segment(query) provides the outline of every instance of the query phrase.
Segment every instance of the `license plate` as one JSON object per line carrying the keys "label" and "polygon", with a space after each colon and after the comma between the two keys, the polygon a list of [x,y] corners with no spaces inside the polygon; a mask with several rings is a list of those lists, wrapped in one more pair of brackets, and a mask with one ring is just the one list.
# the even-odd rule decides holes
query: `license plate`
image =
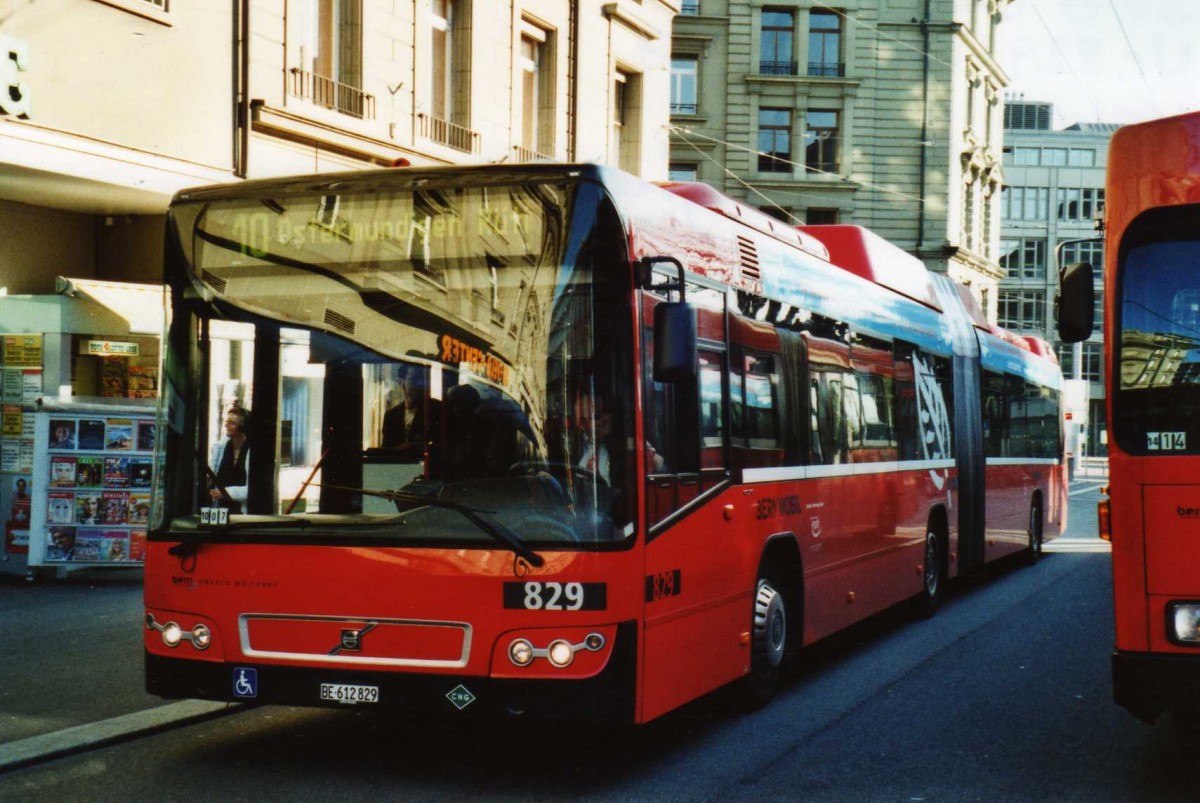
{"label": "license plate", "polygon": [[377,703],[379,699],[379,688],[375,686],[336,684],[323,683],[320,686],[320,699],[324,701],[332,701],[349,704],[370,703]]}

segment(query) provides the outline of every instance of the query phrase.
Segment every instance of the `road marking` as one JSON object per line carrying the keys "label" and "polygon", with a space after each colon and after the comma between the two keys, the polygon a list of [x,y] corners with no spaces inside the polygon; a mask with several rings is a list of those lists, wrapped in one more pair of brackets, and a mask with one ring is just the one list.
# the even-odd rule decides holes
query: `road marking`
{"label": "road marking", "polygon": [[32,737],[0,746],[0,772],[131,739],[137,736],[245,709],[243,705],[195,700],[186,700],[179,702]]}
{"label": "road marking", "polygon": [[1043,551],[1048,553],[1052,552],[1063,553],[1111,553],[1111,543],[1097,537],[1061,537],[1047,542],[1043,546]]}

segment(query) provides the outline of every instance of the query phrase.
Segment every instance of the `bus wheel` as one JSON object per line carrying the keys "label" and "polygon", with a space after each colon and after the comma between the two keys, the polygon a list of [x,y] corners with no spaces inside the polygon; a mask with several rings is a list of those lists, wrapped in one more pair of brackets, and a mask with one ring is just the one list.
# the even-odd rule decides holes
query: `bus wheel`
{"label": "bus wheel", "polygon": [[1025,555],[1025,565],[1035,565],[1039,560],[1043,550],[1043,533],[1044,523],[1040,498],[1036,498],[1031,505],[1028,532],[1029,543]]}
{"label": "bus wheel", "polygon": [[923,587],[918,599],[918,613],[922,619],[934,616],[940,606],[943,593],[944,578],[942,568],[942,542],[936,529],[932,525],[927,528],[925,540],[923,580]]}
{"label": "bus wheel", "polygon": [[740,681],[739,696],[743,708],[753,710],[763,707],[773,696],[778,686],[787,647],[787,616],[784,596],[769,577],[760,576],[757,583],[754,604],[751,638],[751,666],[749,674]]}

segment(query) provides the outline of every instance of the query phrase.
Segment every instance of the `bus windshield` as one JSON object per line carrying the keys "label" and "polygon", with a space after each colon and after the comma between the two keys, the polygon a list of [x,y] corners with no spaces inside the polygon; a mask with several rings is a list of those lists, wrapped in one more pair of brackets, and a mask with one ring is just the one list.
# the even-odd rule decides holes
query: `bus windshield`
{"label": "bus windshield", "polygon": [[1116,357],[1119,375],[1114,402],[1114,432],[1123,450],[1133,454],[1200,453],[1200,274],[1195,269],[1200,260],[1200,240],[1171,240],[1147,243],[1130,249],[1123,259],[1121,293],[1119,351]]}
{"label": "bus windshield", "polygon": [[620,544],[632,534],[632,327],[627,250],[615,211],[598,184],[573,179],[456,183],[454,172],[425,171],[418,176],[398,173],[371,181],[351,178],[303,187],[275,183],[201,192],[176,201],[170,215],[168,278],[172,299],[162,423],[169,471],[163,489],[166,538],[186,533],[225,537],[242,541],[283,537],[345,544],[346,538],[432,546],[524,545],[561,548]]}

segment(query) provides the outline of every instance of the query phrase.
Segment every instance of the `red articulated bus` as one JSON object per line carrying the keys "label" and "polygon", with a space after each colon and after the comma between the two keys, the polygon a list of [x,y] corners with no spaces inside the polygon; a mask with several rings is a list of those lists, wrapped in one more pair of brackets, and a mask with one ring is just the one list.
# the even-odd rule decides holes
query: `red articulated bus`
{"label": "red articulated bus", "polygon": [[1106,196],[1105,334],[1109,416],[1109,499],[1101,503],[1101,535],[1111,539],[1116,641],[1112,664],[1115,701],[1140,719],[1152,723],[1165,709],[1186,726],[1200,726],[1200,551],[1195,547],[1200,540],[1200,363],[1200,183],[1200,113],[1119,128],[1110,144]]}
{"label": "red articulated bus", "polygon": [[853,226],[790,228],[697,184],[652,185],[612,169],[585,164],[411,169],[253,181],[180,193],[169,210],[166,276],[170,298],[154,526],[149,536],[145,591],[146,684],[156,695],[320,706],[349,704],[468,714],[532,714],[645,722],[733,682],[749,706],[765,703],[798,648],[914,596],[933,610],[947,580],[1009,553],[1036,555],[1063,523],[1060,371],[1046,346],[992,329],[962,289],[868,231]]}

